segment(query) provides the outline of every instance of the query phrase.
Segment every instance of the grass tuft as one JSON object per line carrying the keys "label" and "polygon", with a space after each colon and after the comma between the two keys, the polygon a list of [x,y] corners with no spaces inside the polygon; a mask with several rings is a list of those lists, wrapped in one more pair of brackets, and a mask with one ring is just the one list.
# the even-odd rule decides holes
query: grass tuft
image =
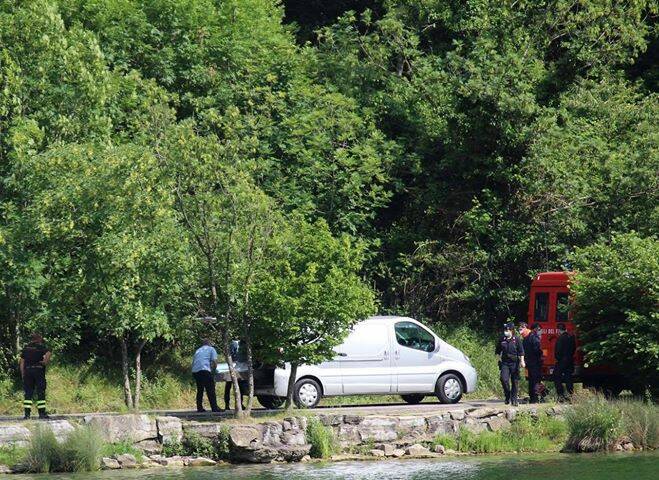
{"label": "grass tuft", "polygon": [[566,450],[578,452],[592,452],[610,449],[620,437],[622,433],[621,424],[621,412],[619,406],[599,396],[594,396],[574,405],[566,413],[566,417],[569,433],[565,446]]}
{"label": "grass tuft", "polygon": [[311,444],[310,456],[316,458],[329,458],[337,451],[338,447],[334,432],[331,427],[325,426],[316,417],[310,417],[308,420],[306,432],[307,441]]}
{"label": "grass tuft", "polygon": [[465,428],[460,429],[457,436],[453,436],[444,434],[436,436],[431,446],[442,445],[446,448],[466,453],[475,453],[479,454],[490,453],[517,452],[540,452],[557,451],[562,444],[567,430],[564,422],[546,415],[542,415],[536,419],[527,414],[520,414],[512,423],[510,429],[493,432],[487,431],[475,433]]}
{"label": "grass tuft", "polygon": [[69,434],[64,442],[61,446],[61,467],[62,471],[73,472],[81,472],[94,471],[99,469],[99,462],[104,445],[101,435],[96,429],[88,426],[79,426],[74,431]]}
{"label": "grass tuft", "polygon": [[60,445],[51,429],[43,425],[39,425],[33,432],[31,438],[23,464],[28,472],[34,473],[73,472],[93,471],[99,469],[99,462],[103,447],[103,442],[99,432],[89,426],[80,426],[68,435],[65,441]]}
{"label": "grass tuft", "polygon": [[32,473],[48,473],[52,471],[56,471],[59,466],[61,457],[60,452],[60,447],[52,430],[40,424],[32,433],[24,463],[26,470]]}

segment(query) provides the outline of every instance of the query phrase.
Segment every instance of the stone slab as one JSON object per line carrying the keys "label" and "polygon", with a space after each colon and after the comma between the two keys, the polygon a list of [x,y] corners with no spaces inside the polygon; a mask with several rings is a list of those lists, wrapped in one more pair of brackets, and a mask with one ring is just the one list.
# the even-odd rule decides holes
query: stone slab
{"label": "stone slab", "polygon": [[122,441],[139,442],[145,440],[157,438],[158,432],[155,420],[146,415],[134,414],[128,414],[124,415],[93,415],[85,416],[83,420],[85,424],[97,428],[106,441],[114,443]]}

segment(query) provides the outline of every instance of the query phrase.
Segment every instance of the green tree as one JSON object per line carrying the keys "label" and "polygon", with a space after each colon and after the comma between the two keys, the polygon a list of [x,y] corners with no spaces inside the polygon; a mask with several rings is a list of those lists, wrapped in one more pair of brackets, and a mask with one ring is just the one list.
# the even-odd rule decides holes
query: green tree
{"label": "green tree", "polygon": [[[71,342],[82,328],[92,327],[96,336],[108,336],[116,340],[120,348],[125,402],[129,408],[139,408],[142,376],[141,355],[145,345],[157,338],[170,339],[182,325],[189,285],[190,256],[183,232],[179,229],[168,182],[160,173],[156,159],[145,149],[134,146],[108,147],[83,144],[50,149],[43,154],[27,157],[15,168],[11,186],[30,202],[24,209],[23,232],[29,239],[29,246],[42,262],[46,283],[42,289],[48,293],[46,302],[49,311],[39,319],[39,325],[55,335],[67,336]],[[134,362],[135,382],[131,387],[131,362]]]}
{"label": "green tree", "polygon": [[244,340],[247,350],[249,397],[246,414],[250,414],[253,395],[253,357],[252,352],[253,332],[260,318],[251,311],[251,285],[260,272],[267,268],[270,242],[281,216],[274,203],[254,182],[237,154],[241,150],[239,137],[222,141],[215,136],[202,137],[195,134],[192,123],[188,123],[169,131],[157,153],[158,157],[174,183],[174,194],[182,226],[188,233],[196,259],[199,282],[205,293],[200,300],[202,313],[216,318],[234,389],[237,416],[243,416],[238,378],[230,353],[230,341],[235,337]]}
{"label": "green tree", "polygon": [[344,340],[353,325],[375,311],[374,293],[359,275],[364,259],[364,245],[352,243],[348,236],[334,237],[323,220],[310,224],[299,219],[292,219],[286,228],[279,231],[276,239],[278,247],[272,251],[271,266],[261,274],[252,287],[252,313],[260,319],[260,337],[268,341],[270,349],[263,352],[264,359],[277,362],[282,360],[291,364],[286,405],[290,409],[298,364],[316,364],[335,357],[334,348]]}
{"label": "green tree", "polygon": [[609,241],[601,241],[577,250],[572,257],[576,274],[572,287],[574,320],[580,330],[579,339],[586,354],[586,360],[593,363],[611,363],[619,367],[634,384],[644,387],[657,388],[659,380],[659,314],[656,309],[659,302],[659,292],[656,279],[659,274],[659,242],[655,236],[644,237],[632,231],[631,233],[613,235]]}

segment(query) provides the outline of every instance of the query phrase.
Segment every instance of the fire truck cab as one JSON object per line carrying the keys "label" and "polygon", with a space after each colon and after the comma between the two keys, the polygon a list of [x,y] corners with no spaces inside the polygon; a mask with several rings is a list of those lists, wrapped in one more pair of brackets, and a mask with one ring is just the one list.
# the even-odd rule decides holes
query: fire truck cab
{"label": "fire truck cab", "polygon": [[528,315],[528,325],[540,324],[542,329],[541,345],[543,352],[543,378],[550,381],[553,377],[553,372],[555,365],[554,349],[558,335],[557,324],[564,323],[569,333],[575,336],[576,344],[574,381],[583,383],[584,387],[597,388],[611,395],[617,395],[623,390],[630,390],[636,394],[642,392],[642,387],[630,385],[623,375],[610,365],[590,365],[584,362],[584,357],[579,345],[579,336],[572,319],[572,312],[570,308],[570,299],[569,284],[573,273],[565,272],[544,272],[536,275],[531,284]]}

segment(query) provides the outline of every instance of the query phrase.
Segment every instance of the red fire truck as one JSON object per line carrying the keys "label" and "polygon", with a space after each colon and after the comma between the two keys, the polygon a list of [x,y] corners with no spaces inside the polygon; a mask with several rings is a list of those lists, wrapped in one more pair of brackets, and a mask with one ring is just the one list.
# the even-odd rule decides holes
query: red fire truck
{"label": "red fire truck", "polygon": [[626,378],[611,365],[590,365],[584,362],[584,358],[579,346],[579,337],[572,320],[572,313],[569,308],[570,297],[569,292],[569,282],[574,273],[562,272],[547,272],[536,275],[531,284],[528,317],[529,326],[538,322],[542,327],[541,345],[543,352],[543,378],[551,381],[555,365],[554,348],[558,337],[557,324],[563,323],[570,334],[575,335],[577,350],[575,354],[575,364],[574,381],[582,383],[584,387],[596,388],[605,392],[610,395],[617,395],[623,390],[630,390],[635,394],[642,394],[644,387],[630,384]]}

